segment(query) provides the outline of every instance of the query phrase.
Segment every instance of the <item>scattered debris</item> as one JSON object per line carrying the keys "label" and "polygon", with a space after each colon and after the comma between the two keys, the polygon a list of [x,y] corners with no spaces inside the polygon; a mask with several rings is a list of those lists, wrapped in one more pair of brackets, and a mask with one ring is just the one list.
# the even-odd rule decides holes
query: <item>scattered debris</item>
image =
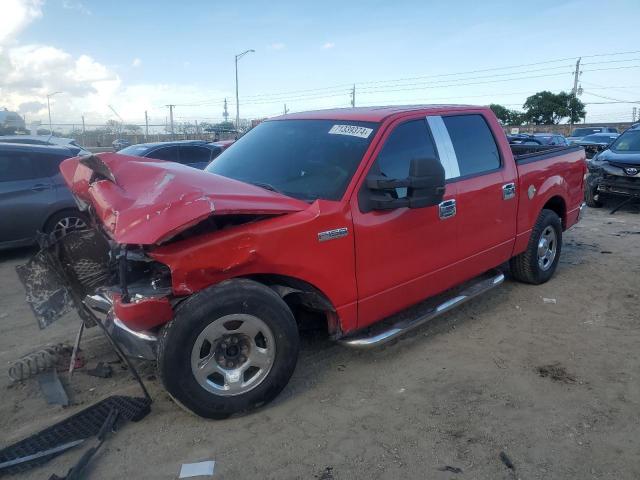
{"label": "scattered debris", "polygon": [[543,303],[546,304],[556,304],[557,302],[558,301],[554,298],[543,298]]}
{"label": "scattered debris", "polygon": [[515,471],[515,467],[513,463],[506,453],[502,450],[499,455],[499,457],[503,464],[508,468]]}
{"label": "scattered debris", "polygon": [[[626,230],[628,231],[623,231],[617,232],[621,235],[640,235],[640,231],[632,231]],[[0,318],[2,318],[1,316]]]}
{"label": "scattered debris", "polygon": [[607,250],[603,250],[599,252],[602,254],[611,254],[614,252]]}
{"label": "scattered debris", "polygon": [[566,369],[558,363],[554,363],[556,364],[551,364],[537,367],[538,374],[542,377],[548,377],[552,380],[564,383],[576,383],[576,378],[573,374],[568,373]]}
{"label": "scattered debris", "polygon": [[93,376],[101,378],[109,378],[112,376],[113,372],[112,366],[103,362],[99,362],[95,368],[87,370],[87,374]]}
{"label": "scattered debris", "polygon": [[447,472],[449,472],[457,474],[463,473],[463,471],[461,468],[457,467],[449,466],[450,465],[446,465],[437,469],[440,471]]}
{"label": "scattered debris", "polygon": [[83,472],[90,461],[104,443],[106,439],[107,434],[114,431],[116,421],[120,412],[116,409],[112,408],[109,413],[97,435],[98,443],[93,447],[89,449],[82,455],[78,461],[68,472],[64,477],[59,477],[53,473],[49,480],[79,480],[87,477],[83,476]]}
{"label": "scattered debris", "polygon": [[5,468],[13,467],[30,461],[60,453],[79,445],[85,441],[81,439],[55,447],[33,454],[0,463],[0,471]]}
{"label": "scattered debris", "polygon": [[45,456],[37,456],[30,460],[4,467],[0,470],[1,474],[7,473],[11,474],[22,472],[43,464],[66,450],[62,447],[74,441],[87,439],[100,433],[111,411],[116,409],[119,413],[115,427],[118,428],[127,421],[137,422],[146,416],[150,411],[151,399],[123,396],[111,396],[45,429],[0,450],[0,466],[8,462],[45,451],[56,449],[55,451]]}
{"label": "scattered debris", "polygon": [[9,377],[14,381],[22,381],[41,373],[54,368],[59,361],[62,355],[68,353],[69,347],[61,344],[50,347],[47,347],[20,358],[10,365],[8,372]]}
{"label": "scattered debris", "polygon": [[214,472],[215,461],[203,461],[203,462],[184,464],[182,464],[179,475],[179,479],[199,476],[212,476]]}
{"label": "scattered debris", "polygon": [[333,467],[329,466],[324,469],[324,471],[319,475],[321,476],[316,475],[314,476],[320,480],[334,480],[333,474],[332,471],[333,471]]}
{"label": "scattered debris", "polygon": [[507,368],[505,359],[504,359],[500,357],[494,357],[493,360],[496,366],[501,369],[505,369]]}
{"label": "scattered debris", "polygon": [[47,372],[40,373],[37,377],[41,390],[48,404],[67,406],[69,405],[69,398],[59,378],[55,369]]}

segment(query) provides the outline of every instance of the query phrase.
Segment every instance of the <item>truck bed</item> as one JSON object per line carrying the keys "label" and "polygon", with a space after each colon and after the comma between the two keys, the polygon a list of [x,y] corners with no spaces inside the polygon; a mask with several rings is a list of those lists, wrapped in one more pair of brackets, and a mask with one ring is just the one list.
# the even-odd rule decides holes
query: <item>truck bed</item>
{"label": "truck bed", "polygon": [[583,147],[576,145],[565,146],[547,145],[533,145],[511,144],[510,145],[514,158],[517,164],[531,162],[554,157],[582,149]]}

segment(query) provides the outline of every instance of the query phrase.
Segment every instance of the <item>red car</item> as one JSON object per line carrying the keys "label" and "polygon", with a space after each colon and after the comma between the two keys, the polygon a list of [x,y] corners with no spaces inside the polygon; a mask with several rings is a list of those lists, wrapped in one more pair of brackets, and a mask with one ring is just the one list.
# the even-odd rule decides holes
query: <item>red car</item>
{"label": "red car", "polygon": [[[561,253],[563,232],[579,220],[584,192],[585,154],[581,147],[527,146],[526,153],[515,156],[490,108],[469,106],[407,106],[341,109],[292,114],[263,122],[223,153],[203,172],[177,164],[107,153],[64,161],[60,170],[81,205],[95,220],[94,230],[65,237],[60,253],[75,296],[89,295],[79,309],[102,308],[109,311],[105,323],[129,354],[156,359],[160,378],[174,400],[201,416],[220,418],[264,404],[278,395],[293,373],[298,355],[300,326],[320,321],[330,337],[352,347],[377,346],[453,307],[500,284],[505,276],[495,268],[509,261],[513,278],[536,285],[552,278]],[[89,276],[87,262],[95,267]]]}

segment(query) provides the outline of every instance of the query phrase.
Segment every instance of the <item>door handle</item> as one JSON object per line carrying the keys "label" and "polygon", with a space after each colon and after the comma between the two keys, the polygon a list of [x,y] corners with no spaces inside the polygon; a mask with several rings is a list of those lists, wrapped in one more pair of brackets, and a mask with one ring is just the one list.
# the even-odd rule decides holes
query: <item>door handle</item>
{"label": "door handle", "polygon": [[457,212],[456,207],[456,201],[457,200],[453,199],[443,201],[439,205],[439,219],[445,219],[450,218],[456,215]]}
{"label": "door handle", "polygon": [[51,188],[52,187],[48,184],[36,184],[32,186],[31,190],[34,191],[41,191],[46,190]]}
{"label": "door handle", "polygon": [[513,183],[508,183],[503,185],[502,188],[502,192],[503,200],[508,200],[514,198],[516,194],[516,190],[515,183],[511,182]]}

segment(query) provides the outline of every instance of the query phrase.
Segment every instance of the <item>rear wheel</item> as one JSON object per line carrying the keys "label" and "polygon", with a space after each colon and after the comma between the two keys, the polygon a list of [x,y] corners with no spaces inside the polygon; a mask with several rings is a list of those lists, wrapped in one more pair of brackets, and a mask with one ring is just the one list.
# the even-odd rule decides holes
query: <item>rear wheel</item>
{"label": "rear wheel", "polygon": [[560,256],[562,244],[562,226],[561,221],[557,214],[551,210],[543,209],[532,231],[527,249],[521,254],[510,260],[511,273],[519,281],[532,284],[540,284],[549,280],[555,272]]}
{"label": "rear wheel", "polygon": [[599,208],[603,206],[603,204],[600,193],[598,193],[597,188],[591,186],[587,186],[585,190],[585,201],[588,206],[592,208]]}
{"label": "rear wheel", "polygon": [[276,397],[288,382],[295,368],[299,347],[298,331],[292,312],[282,299],[268,287],[250,280],[237,279],[224,282],[194,295],[179,306],[174,320],[165,326],[158,345],[158,372],[166,389],[179,404],[200,416],[219,419],[263,405]]}

